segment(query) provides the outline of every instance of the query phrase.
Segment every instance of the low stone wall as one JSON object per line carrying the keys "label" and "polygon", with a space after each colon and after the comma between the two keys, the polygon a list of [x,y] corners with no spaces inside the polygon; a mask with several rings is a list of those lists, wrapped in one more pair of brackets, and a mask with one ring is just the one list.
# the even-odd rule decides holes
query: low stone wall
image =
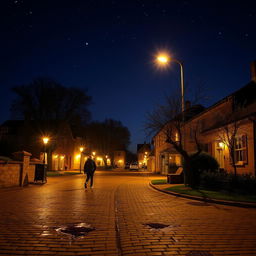
{"label": "low stone wall", "polygon": [[0,161],[0,188],[5,187],[19,186],[20,182],[20,175],[22,166],[22,162],[12,162],[14,161],[8,162]]}
{"label": "low stone wall", "polygon": [[30,158],[31,154],[27,152],[23,151],[21,152],[16,152],[16,154],[18,161],[4,161],[0,160],[0,188],[12,187],[19,186],[25,186],[32,182],[34,182],[35,172],[35,164],[37,163],[32,163],[30,162]]}

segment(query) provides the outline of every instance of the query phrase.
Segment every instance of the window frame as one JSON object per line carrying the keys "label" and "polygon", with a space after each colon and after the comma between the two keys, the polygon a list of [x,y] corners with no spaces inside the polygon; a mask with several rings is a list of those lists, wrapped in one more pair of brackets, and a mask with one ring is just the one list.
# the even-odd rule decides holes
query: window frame
{"label": "window frame", "polygon": [[[248,164],[248,148],[247,135],[245,134],[240,135],[236,136],[234,143],[234,155],[235,165],[239,166],[243,165]],[[241,157],[241,161],[240,159]]]}

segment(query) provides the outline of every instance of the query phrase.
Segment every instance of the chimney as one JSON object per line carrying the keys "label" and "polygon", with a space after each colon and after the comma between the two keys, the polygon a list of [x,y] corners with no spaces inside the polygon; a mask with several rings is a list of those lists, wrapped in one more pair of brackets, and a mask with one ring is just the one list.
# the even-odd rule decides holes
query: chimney
{"label": "chimney", "polygon": [[191,106],[191,102],[187,100],[185,103],[185,110],[189,109]]}
{"label": "chimney", "polygon": [[255,82],[256,82],[256,60],[252,62],[251,65],[251,80]]}

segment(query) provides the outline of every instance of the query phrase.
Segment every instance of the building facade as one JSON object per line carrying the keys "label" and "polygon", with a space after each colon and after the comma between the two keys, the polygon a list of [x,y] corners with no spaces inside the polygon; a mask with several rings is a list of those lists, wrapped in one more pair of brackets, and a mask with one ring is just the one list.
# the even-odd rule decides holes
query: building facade
{"label": "building facade", "polygon": [[[252,65],[252,81],[237,91],[231,94],[210,107],[200,112],[184,122],[181,131],[184,139],[182,142],[184,147],[187,152],[192,153],[196,151],[198,142],[203,150],[216,158],[221,168],[229,172],[234,172],[235,165],[237,174],[247,174],[256,175],[256,161],[256,82],[255,61]],[[166,174],[172,172],[182,165],[182,157],[170,144],[166,142],[166,136],[163,128],[153,137],[154,150],[155,172]],[[229,147],[233,141],[234,148]],[[231,153],[233,155],[234,165],[232,160]],[[173,124],[171,119],[169,125]],[[195,141],[195,133],[197,142]]]}
{"label": "building facade", "polygon": [[118,151],[114,151],[114,166],[120,168],[124,168],[126,160],[126,152],[122,150],[116,150]]}
{"label": "building facade", "polygon": [[151,152],[151,145],[145,142],[143,143],[145,144],[137,144],[137,156],[139,168],[147,168],[149,159],[149,156]]}

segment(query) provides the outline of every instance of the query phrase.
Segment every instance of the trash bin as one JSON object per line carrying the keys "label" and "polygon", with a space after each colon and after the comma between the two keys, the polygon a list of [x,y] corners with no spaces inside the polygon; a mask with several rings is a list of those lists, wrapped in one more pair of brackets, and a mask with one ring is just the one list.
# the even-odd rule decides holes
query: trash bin
{"label": "trash bin", "polygon": [[35,169],[35,175],[34,180],[35,182],[40,181],[44,182],[45,184],[47,180],[46,177],[46,166],[48,165],[44,164],[36,164]]}

